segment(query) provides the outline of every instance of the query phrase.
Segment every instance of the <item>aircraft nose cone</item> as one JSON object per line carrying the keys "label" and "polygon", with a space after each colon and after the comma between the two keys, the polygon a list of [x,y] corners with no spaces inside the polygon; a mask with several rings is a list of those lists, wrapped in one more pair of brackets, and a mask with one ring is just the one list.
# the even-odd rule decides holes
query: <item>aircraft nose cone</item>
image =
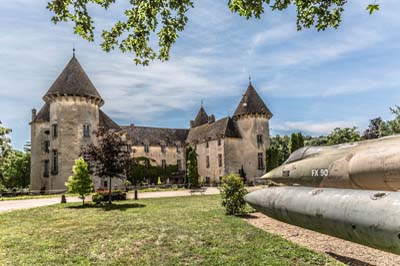
{"label": "aircraft nose cone", "polygon": [[270,171],[264,175],[263,174],[262,178],[267,179],[273,179],[279,176],[282,172],[281,167],[277,167],[279,168],[276,168]]}
{"label": "aircraft nose cone", "polygon": [[258,190],[247,194],[245,195],[244,200],[252,207],[258,210],[260,207],[261,206],[263,197],[262,196],[264,189],[260,190]]}

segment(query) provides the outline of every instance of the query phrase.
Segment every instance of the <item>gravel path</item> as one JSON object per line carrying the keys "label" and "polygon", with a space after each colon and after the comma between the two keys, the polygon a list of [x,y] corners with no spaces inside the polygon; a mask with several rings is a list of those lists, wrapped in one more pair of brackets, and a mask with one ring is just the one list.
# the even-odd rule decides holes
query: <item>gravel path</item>
{"label": "gravel path", "polygon": [[279,235],[291,241],[316,251],[324,253],[348,265],[359,266],[368,266],[372,265],[385,266],[389,266],[400,265],[400,256],[385,252],[336,238],[284,223],[268,217],[260,213],[253,213],[244,219],[249,223],[258,227],[268,232]]}
{"label": "gravel path", "polygon": [[[61,196],[57,196],[52,198],[42,198],[22,200],[18,200],[0,201],[0,212],[10,211],[20,209],[24,209],[36,207],[46,206],[56,204],[61,202]],[[139,193],[139,199],[152,198],[172,197],[183,196],[189,196],[191,195],[189,190],[180,190],[176,191],[149,192]],[[208,187],[204,194],[207,195],[219,194],[218,188],[214,187]],[[81,200],[77,197],[67,197],[67,202],[81,202]],[[133,193],[128,193],[128,199],[133,199]],[[87,197],[86,201],[91,201],[91,197]],[[200,195],[200,193],[195,193],[195,195]]]}
{"label": "gravel path", "polygon": [[[28,200],[14,200],[0,201],[0,213],[2,212],[15,210],[20,209],[24,209],[44,206],[56,204],[61,202],[61,196],[58,197],[50,198],[26,199]],[[77,197],[67,197],[67,202],[82,202],[80,201],[82,200]]]}

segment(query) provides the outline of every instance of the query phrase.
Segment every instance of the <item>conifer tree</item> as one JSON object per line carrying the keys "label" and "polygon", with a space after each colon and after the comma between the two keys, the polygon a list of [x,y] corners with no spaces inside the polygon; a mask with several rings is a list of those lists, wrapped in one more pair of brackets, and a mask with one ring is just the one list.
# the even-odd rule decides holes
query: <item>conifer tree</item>
{"label": "conifer tree", "polygon": [[197,154],[195,150],[190,147],[189,146],[189,150],[187,154],[187,162],[186,160],[187,168],[187,177],[189,185],[189,187],[198,187],[199,184],[198,181],[199,174],[198,176],[197,158]]}

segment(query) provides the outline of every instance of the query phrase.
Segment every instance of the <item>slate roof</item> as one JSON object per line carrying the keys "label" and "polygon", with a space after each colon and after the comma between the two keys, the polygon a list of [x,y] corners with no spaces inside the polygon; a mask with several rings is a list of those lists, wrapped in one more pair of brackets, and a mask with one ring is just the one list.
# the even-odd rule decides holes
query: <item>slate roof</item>
{"label": "slate roof", "polygon": [[117,129],[117,130],[121,129],[119,125],[116,123],[108,116],[101,110],[99,110],[99,126],[104,128],[107,129]]}
{"label": "slate roof", "polygon": [[204,142],[208,140],[215,140],[222,137],[241,138],[241,136],[236,124],[231,117],[226,117],[213,122],[215,123],[206,124],[190,129],[187,139],[187,142],[191,143],[198,142]]}
{"label": "slate roof", "polygon": [[265,114],[268,118],[269,120],[272,116],[272,114],[259,95],[254,88],[251,83],[250,83],[237,108],[234,114],[234,118],[235,118],[241,115],[250,114]]}
{"label": "slate roof", "polygon": [[148,127],[136,126],[133,125],[129,126],[123,126],[122,129],[126,130],[131,140],[133,145],[140,145],[147,144],[155,146],[164,143],[168,145],[172,146],[176,144],[176,142],[180,142],[184,144],[189,131],[188,129],[180,129],[164,128]]}
{"label": "slate roof", "polygon": [[47,103],[45,103],[39,111],[36,116],[36,117],[33,122],[49,122],[50,120],[50,105]]}
{"label": "slate roof", "polygon": [[202,105],[192,125],[192,127],[195,127],[203,125],[208,123],[208,115]]}
{"label": "slate roof", "polygon": [[83,69],[78,61],[74,55],[67,65],[47,92],[43,98],[45,101],[47,97],[54,95],[82,96],[87,97],[93,98],[101,100],[101,106],[104,102],[102,98],[97,90]]}

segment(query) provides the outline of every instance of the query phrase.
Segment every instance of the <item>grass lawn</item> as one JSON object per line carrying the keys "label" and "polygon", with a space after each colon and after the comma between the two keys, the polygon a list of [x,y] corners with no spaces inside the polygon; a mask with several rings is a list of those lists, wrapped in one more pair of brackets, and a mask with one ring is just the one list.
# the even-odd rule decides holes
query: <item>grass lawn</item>
{"label": "grass lawn", "polygon": [[311,251],[254,227],[237,217],[226,216],[220,204],[219,195],[201,196],[165,198],[120,202],[110,207],[96,207],[89,205],[83,208],[77,203],[62,204],[25,210],[21,210],[0,214],[0,265],[75,265],[189,265],[250,265],[342,265],[328,257]]}

